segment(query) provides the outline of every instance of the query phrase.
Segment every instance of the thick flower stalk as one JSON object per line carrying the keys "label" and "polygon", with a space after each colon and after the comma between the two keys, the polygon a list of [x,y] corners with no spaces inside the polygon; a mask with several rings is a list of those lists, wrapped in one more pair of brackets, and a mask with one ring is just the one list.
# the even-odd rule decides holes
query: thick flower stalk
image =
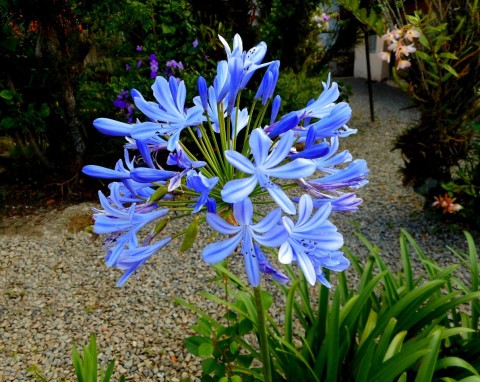
{"label": "thick flower stalk", "polygon": [[[243,261],[247,278],[252,286],[259,287],[263,275],[285,285],[289,279],[277,269],[282,264],[297,263],[311,285],[318,281],[330,287],[322,269],[342,271],[350,265],[341,251],[343,236],[329,220],[332,212],[351,212],[357,210],[361,202],[354,191],[367,184],[368,167],[365,161],[353,158],[347,150],[339,151],[340,141],[356,131],[346,125],[351,116],[351,109],[346,102],[336,102],[339,96],[338,85],[328,79],[320,96],[306,103],[304,109],[291,111],[280,117],[281,96],[274,94],[280,67],[280,61],[263,62],[267,47],[263,42],[245,52],[240,36],[236,35],[231,48],[224,38],[219,38],[226,51],[226,60],[218,63],[216,77],[210,86],[202,76],[198,80],[198,94],[188,99],[184,82],[174,77],[156,77],[152,86],[154,101],[149,100],[135,89],[130,92],[136,108],[146,116],[131,124],[104,118],[94,120],[94,126],[105,135],[126,137],[124,161],[119,160],[114,169],[93,165],[84,166],[83,172],[90,176],[111,180],[108,194],[99,193],[101,208],[94,209],[94,232],[105,235],[106,263],[125,272],[117,284],[122,285],[155,254],[173,246],[185,250],[195,244],[195,237],[199,229],[210,229],[220,234],[201,251],[206,263],[215,264],[227,258],[238,258]],[[243,105],[241,95],[255,73],[261,76],[252,105]],[[165,227],[175,224],[170,235]],[[161,164],[159,158],[168,158]]]}

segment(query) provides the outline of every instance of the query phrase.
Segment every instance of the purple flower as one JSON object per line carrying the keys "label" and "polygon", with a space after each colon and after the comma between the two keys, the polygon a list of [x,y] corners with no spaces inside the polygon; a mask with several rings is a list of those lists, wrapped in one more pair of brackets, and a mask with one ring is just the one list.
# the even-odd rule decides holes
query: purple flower
{"label": "purple flower", "polygon": [[137,63],[137,68],[140,68],[142,65],[142,60],[138,60]]}
{"label": "purple flower", "polygon": [[330,16],[325,13],[321,13],[323,14],[320,16],[322,21],[324,22],[328,22],[330,20]]}
{"label": "purple flower", "polygon": [[136,47],[136,51],[141,52],[142,50],[142,46],[138,45]]}
{"label": "purple flower", "polygon": [[156,60],[156,56],[153,52],[150,56],[150,64],[151,74],[151,78],[155,78],[157,76],[158,68],[158,61]]}
{"label": "purple flower", "polygon": [[[182,62],[181,61],[177,62],[174,60],[172,60],[170,61],[171,65],[170,65],[173,69],[177,69],[184,70],[184,67]],[[168,67],[168,62],[167,65]]]}
{"label": "purple flower", "polygon": [[249,282],[254,286],[258,286],[260,282],[260,264],[254,246],[254,241],[267,247],[276,247],[282,244],[286,240],[287,236],[285,229],[280,223],[281,213],[281,209],[275,209],[257,223],[252,223],[253,211],[253,207],[251,199],[247,198],[242,201],[233,205],[233,213],[238,225],[233,225],[227,222],[218,215],[211,213],[207,213],[207,221],[213,229],[222,234],[231,236],[228,239],[207,245],[203,250],[202,255],[205,261],[210,264],[218,263],[234,252],[238,245],[242,244],[241,252],[244,257],[245,263],[245,268]]}
{"label": "purple flower", "polygon": [[198,40],[196,39],[192,42],[192,46],[195,48],[197,48],[198,44]]}
{"label": "purple flower", "polygon": [[127,64],[125,66],[126,71],[130,71],[131,69],[131,65]]}

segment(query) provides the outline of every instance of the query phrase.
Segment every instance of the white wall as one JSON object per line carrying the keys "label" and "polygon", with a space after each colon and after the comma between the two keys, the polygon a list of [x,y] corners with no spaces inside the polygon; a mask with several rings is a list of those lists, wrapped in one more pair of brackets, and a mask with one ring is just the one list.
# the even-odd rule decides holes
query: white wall
{"label": "white wall", "polygon": [[[377,81],[381,81],[388,78],[388,68],[389,64],[378,57],[377,53],[384,51],[384,41],[377,36],[371,36],[369,40],[370,45],[370,51],[369,55],[370,59],[371,75],[372,80]],[[355,48],[354,73],[354,78],[368,78],[367,69],[365,50],[365,42],[363,37],[360,43]]]}

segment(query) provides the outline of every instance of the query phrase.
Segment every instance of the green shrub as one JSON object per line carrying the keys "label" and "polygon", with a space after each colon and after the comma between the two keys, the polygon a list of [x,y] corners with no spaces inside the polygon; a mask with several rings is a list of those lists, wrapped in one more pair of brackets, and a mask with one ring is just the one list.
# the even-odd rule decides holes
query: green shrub
{"label": "green shrub", "polygon": [[[471,276],[468,283],[458,278],[455,273],[462,265],[453,265],[443,268],[426,256],[407,232],[402,231],[400,238],[400,250],[403,270],[397,273],[391,270],[380,257],[380,250],[359,235],[371,254],[364,265],[346,248],[347,253],[359,278],[358,286],[352,288],[345,274],[341,274],[333,293],[322,285],[317,300],[312,297],[306,281],[287,269],[293,284],[289,287],[281,287],[285,301],[284,319],[282,323],[267,313],[269,347],[273,364],[273,381],[409,381],[427,381],[480,380],[480,352],[478,330],[479,304],[478,277],[478,255],[471,235],[466,233],[469,249],[468,255],[452,250],[460,258]],[[256,346],[246,340],[248,332],[255,334],[258,323],[253,294],[245,284],[222,266],[218,266],[217,282],[224,287],[228,300],[204,291],[202,296],[228,309],[222,322],[187,303],[177,302],[199,314],[198,324],[192,327],[198,334],[187,340],[187,348],[194,354],[204,358],[202,382],[227,378],[247,381],[262,380],[261,370],[253,360],[261,358]],[[266,311],[273,302],[273,296],[264,291],[263,299]],[[411,265],[415,255],[424,268],[421,274],[416,274],[417,268]]]}

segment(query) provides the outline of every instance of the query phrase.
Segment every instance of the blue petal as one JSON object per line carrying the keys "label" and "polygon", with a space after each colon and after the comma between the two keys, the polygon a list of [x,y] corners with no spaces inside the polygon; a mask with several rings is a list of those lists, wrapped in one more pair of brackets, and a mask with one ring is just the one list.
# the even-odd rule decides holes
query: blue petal
{"label": "blue petal", "polygon": [[225,221],[224,219],[217,215],[213,213],[207,213],[206,215],[206,219],[209,225],[216,231],[222,234],[228,235],[232,235],[238,233],[242,228],[238,226],[233,225]]}
{"label": "blue petal", "polygon": [[292,214],[292,215],[296,213],[294,204],[286,194],[281,188],[267,188],[267,190],[271,196],[277,204],[285,213]]}
{"label": "blue petal", "polygon": [[310,196],[306,194],[305,194],[300,198],[298,210],[298,215],[297,226],[300,226],[308,222],[312,213],[313,209],[313,204],[312,200]]}
{"label": "blue petal", "polygon": [[106,118],[98,118],[94,120],[93,124],[96,129],[103,134],[111,136],[130,136],[131,131],[132,129],[132,125],[125,123],[113,120]]}
{"label": "blue petal", "polygon": [[251,200],[247,197],[241,201],[234,204],[233,208],[234,216],[239,226],[247,226],[251,224],[253,215],[253,205]]}
{"label": "blue petal", "polygon": [[316,278],[316,273],[312,263],[309,257],[302,251],[298,251],[296,252],[297,256],[297,261],[304,274],[306,279],[312,286],[315,284]]}
{"label": "blue petal", "polygon": [[152,120],[164,122],[171,122],[172,119],[170,114],[164,110],[161,109],[157,103],[151,102],[146,101],[141,94],[137,92],[135,97],[133,97],[134,102],[136,107],[144,114]]}
{"label": "blue petal", "polygon": [[268,232],[263,235],[252,234],[256,241],[262,245],[268,247],[277,247],[281,245],[288,240],[289,235],[284,226],[279,224],[273,228]]}
{"label": "blue petal", "polygon": [[249,281],[252,286],[257,287],[260,282],[260,271],[258,261],[255,252],[252,239],[250,235],[249,236],[249,231],[246,231],[243,239],[242,248],[242,252],[244,256],[245,264],[245,270]]}
{"label": "blue petal", "polygon": [[147,183],[168,180],[178,173],[176,172],[149,168],[143,167],[133,169],[130,173],[132,179],[138,182],[143,183]]}
{"label": "blue petal", "polygon": [[243,61],[239,58],[233,58],[228,61],[228,68],[230,76],[230,82],[228,100],[227,114],[232,116],[232,111],[234,107],[240,84],[242,78],[243,70]]}
{"label": "blue petal", "polygon": [[274,99],[272,103],[272,107],[270,121],[271,126],[275,121],[277,117],[281,104],[281,98],[278,94]]}
{"label": "blue petal", "polygon": [[297,126],[299,122],[299,117],[298,117],[296,112],[292,112],[282,117],[273,127],[269,133],[270,138],[274,138],[285,132],[289,131]]}
{"label": "blue petal", "polygon": [[283,135],[273,149],[272,152],[265,161],[263,165],[266,168],[271,168],[276,166],[282,162],[287,156],[292,148],[295,137],[292,131],[288,131]]}
{"label": "blue petal", "polygon": [[[317,210],[312,218],[308,221],[297,222],[297,228],[307,231],[324,224],[326,222],[332,211],[332,208],[330,204],[325,204]],[[308,196],[309,205],[311,209],[313,205],[312,199]],[[308,195],[303,195],[306,196]]]}
{"label": "blue petal", "polygon": [[274,210],[269,212],[268,215],[263,218],[259,223],[252,225],[252,229],[256,232],[263,233],[267,232],[274,228],[277,224],[279,224],[281,217],[281,211],[280,209],[276,209]]}
{"label": "blue petal", "polygon": [[205,247],[202,253],[203,258],[206,263],[211,264],[215,264],[223,260],[232,253],[236,249],[242,238],[241,232],[232,237],[226,240],[210,244]]}
{"label": "blue petal", "polygon": [[292,261],[294,256],[292,247],[290,243],[288,242],[284,242],[280,247],[279,249],[278,256],[279,261],[284,264],[290,264]]}
{"label": "blue petal", "polygon": [[247,178],[237,179],[227,182],[221,192],[222,199],[228,203],[234,203],[239,202],[243,200],[249,196],[253,191],[257,183],[257,177],[253,175]]}
{"label": "blue petal", "polygon": [[236,151],[232,150],[226,150],[224,154],[229,163],[237,169],[245,173],[250,174],[254,174],[255,172],[255,166],[253,165],[251,161],[241,154]]}
{"label": "blue petal", "polygon": [[87,165],[82,168],[82,172],[87,175],[92,177],[104,179],[129,179],[131,175],[127,172],[121,172],[111,169],[100,166],[94,165]]}
{"label": "blue petal", "polygon": [[203,108],[205,111],[208,110],[208,94],[207,83],[204,77],[200,76],[197,81],[199,93],[200,100]]}
{"label": "blue petal", "polygon": [[326,155],[329,151],[330,145],[326,142],[320,142],[322,143],[316,144],[305,149],[300,152],[290,156],[291,159],[303,158],[308,159],[315,159],[320,158]]}
{"label": "blue petal", "polygon": [[315,172],[316,168],[315,164],[312,160],[300,158],[281,166],[272,169],[268,169],[267,174],[272,177],[284,179],[295,179],[307,177],[311,175]]}
{"label": "blue petal", "polygon": [[145,140],[136,140],[136,145],[142,157],[145,162],[150,168],[154,168],[155,166],[152,159],[149,148]]}
{"label": "blue petal", "polygon": [[[179,110],[179,104],[182,101],[174,99],[172,93],[170,89],[169,82],[164,78],[160,76],[157,76],[152,88],[154,96],[160,105],[165,109],[167,113],[173,116],[178,119],[184,119],[183,109],[183,105],[181,105],[182,109]],[[183,102],[186,100],[184,98]]]}
{"label": "blue petal", "polygon": [[340,170],[333,174],[322,178],[311,180],[316,183],[325,184],[332,183],[337,184],[344,187],[348,186],[352,187],[363,185],[364,179],[369,172],[366,161],[364,160],[355,160],[345,168]]}
{"label": "blue petal", "polygon": [[246,54],[246,59],[251,62],[255,64],[260,64],[263,59],[266,55],[267,47],[266,43],[262,41],[254,47],[249,50]]}
{"label": "blue petal", "polygon": [[139,123],[131,125],[132,127],[131,136],[136,139],[146,139],[154,137],[158,134],[162,135],[166,135],[172,131],[172,127],[166,124],[162,124],[155,122],[142,122],[144,123]]}
{"label": "blue petal", "polygon": [[249,141],[250,146],[255,162],[257,166],[261,166],[267,158],[269,150],[273,142],[272,141],[261,128],[256,128],[258,129],[253,130],[250,136]]}
{"label": "blue petal", "polygon": [[123,286],[126,282],[136,270],[137,268],[138,267],[133,267],[131,268],[125,272],[124,273],[121,278],[117,281],[116,286],[119,287]]}

